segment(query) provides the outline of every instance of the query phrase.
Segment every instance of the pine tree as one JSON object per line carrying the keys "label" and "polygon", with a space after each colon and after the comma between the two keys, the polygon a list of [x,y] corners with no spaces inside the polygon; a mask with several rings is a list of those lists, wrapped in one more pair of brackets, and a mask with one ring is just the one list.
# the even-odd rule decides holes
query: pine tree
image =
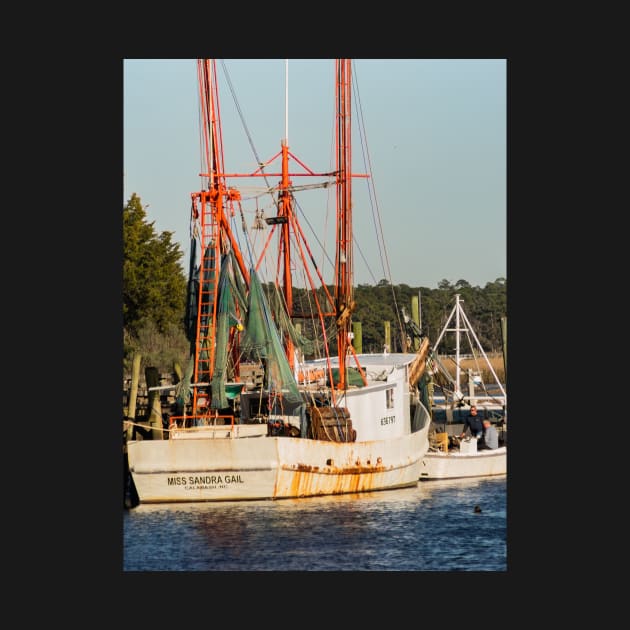
{"label": "pine tree", "polygon": [[186,346],[183,323],[186,291],[186,279],[180,263],[183,254],[178,243],[172,241],[173,233],[168,231],[157,234],[153,222],[147,222],[147,214],[139,196],[133,193],[123,210],[123,320],[126,357],[134,350],[138,350],[146,357],[150,357],[153,362],[161,365],[171,359],[176,347],[178,351]]}

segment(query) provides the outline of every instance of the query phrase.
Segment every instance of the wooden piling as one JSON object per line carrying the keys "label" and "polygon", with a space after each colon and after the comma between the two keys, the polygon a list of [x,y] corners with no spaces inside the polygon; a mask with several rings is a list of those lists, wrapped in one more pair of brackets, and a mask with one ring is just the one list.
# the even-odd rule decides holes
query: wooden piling
{"label": "wooden piling", "polygon": [[[419,330],[421,330],[420,312],[419,303],[419,296],[412,296],[411,301],[411,318],[413,322],[417,325]],[[417,338],[415,338],[413,344],[413,350],[417,352],[419,348],[420,344],[420,340]]]}
{"label": "wooden piling", "polygon": [[352,328],[354,337],[353,340],[353,346],[357,354],[361,354],[363,352],[362,345],[362,322],[352,322]]}
{"label": "wooden piling", "polygon": [[149,418],[149,422],[152,428],[152,439],[163,439],[163,426],[160,391],[151,391],[150,388],[160,386],[160,380],[157,368],[148,366],[145,370],[145,377],[148,393],[148,402],[150,413]]}
{"label": "wooden piling", "polygon": [[506,383],[507,375],[507,316],[501,317],[502,341],[503,354],[504,372],[504,380]]}
{"label": "wooden piling", "polygon": [[126,416],[132,422],[127,426],[126,437],[127,440],[133,440],[135,436],[135,428],[134,424],[136,416],[136,410],[138,389],[141,360],[141,353],[135,352],[133,356],[130,388],[128,406]]}

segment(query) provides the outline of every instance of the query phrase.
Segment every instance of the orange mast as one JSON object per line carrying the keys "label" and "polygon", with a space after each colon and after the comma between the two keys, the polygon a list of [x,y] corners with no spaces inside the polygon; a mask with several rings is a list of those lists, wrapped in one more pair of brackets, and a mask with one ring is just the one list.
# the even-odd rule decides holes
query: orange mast
{"label": "orange mast", "polygon": [[[286,139],[281,143],[282,157],[282,176],[278,198],[278,216],[287,219],[282,222],[280,253],[282,260],[283,292],[287,311],[291,317],[293,313],[293,294],[291,264],[291,254],[290,231],[293,220],[293,207],[292,196],[289,190],[291,183],[289,176],[289,155],[288,140]],[[284,342],[285,352],[291,369],[295,368],[295,358],[294,345],[288,335]]]}
{"label": "orange mast", "polygon": [[[199,284],[197,300],[197,314],[193,382],[198,383],[211,381],[215,352],[214,335],[215,335],[219,269],[221,250],[219,225],[223,214],[223,201],[225,193],[225,180],[217,174],[222,172],[221,132],[217,114],[217,104],[215,100],[217,90],[215,61],[198,59],[197,66],[200,97],[203,152],[208,180],[208,188],[196,193],[191,193],[193,218],[200,223],[193,223],[195,231],[199,225],[200,257]],[[197,409],[197,388],[193,388],[193,410]]]}
{"label": "orange mast", "polygon": [[350,335],[351,315],[355,307],[353,296],[352,213],[351,192],[351,171],[352,167],[351,152],[351,59],[337,59],[336,64],[336,116],[337,120],[336,141],[337,196],[336,203],[337,229],[337,244],[335,264],[336,283],[335,288],[335,301],[337,324],[337,342],[339,362],[339,378],[338,389],[347,389],[346,360],[351,348]]}
{"label": "orange mast", "polygon": [[[218,87],[215,60],[197,59],[197,65],[202,123],[202,140],[206,172],[200,175],[209,179],[207,189],[192,194],[192,217],[195,221],[195,231],[199,228],[200,254],[199,285],[197,300],[196,344],[194,351],[194,362],[193,383],[210,383],[214,368],[218,287],[221,259],[221,255],[232,249],[245,279],[250,279],[238,246],[229,228],[227,206],[240,199],[240,192],[227,187],[223,166],[223,149],[219,110]],[[197,408],[198,390],[193,388],[193,409]]]}

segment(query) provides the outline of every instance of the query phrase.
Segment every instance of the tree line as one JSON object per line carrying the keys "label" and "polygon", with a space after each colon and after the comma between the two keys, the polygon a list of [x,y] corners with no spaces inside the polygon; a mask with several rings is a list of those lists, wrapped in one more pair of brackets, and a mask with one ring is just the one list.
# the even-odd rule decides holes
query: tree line
{"label": "tree line", "polygon": [[[161,372],[172,372],[174,361],[183,366],[188,361],[189,346],[184,325],[187,279],[182,266],[183,252],[178,243],[173,241],[173,232],[157,233],[152,222],[148,222],[146,211],[139,196],[134,193],[123,208],[123,367],[125,375],[129,373],[133,353],[140,352],[144,365],[157,367]],[[382,352],[385,344],[385,322],[390,322],[391,352],[402,351],[406,345],[406,334],[402,325],[403,309],[411,316],[413,299],[417,298],[420,305],[420,328],[432,344],[436,341],[455,303],[455,294],[459,294],[465,312],[485,352],[500,352],[502,348],[501,318],[507,316],[507,282],[505,278],[498,278],[482,287],[472,286],[462,279],[453,284],[445,279],[439,282],[437,288],[413,287],[406,284],[394,285],[384,279],[376,285],[360,284],[354,289],[355,307],[352,321],[361,323],[362,352]],[[440,353],[454,352],[454,336],[449,334],[440,345]],[[294,297],[299,302],[303,290],[294,289]]]}

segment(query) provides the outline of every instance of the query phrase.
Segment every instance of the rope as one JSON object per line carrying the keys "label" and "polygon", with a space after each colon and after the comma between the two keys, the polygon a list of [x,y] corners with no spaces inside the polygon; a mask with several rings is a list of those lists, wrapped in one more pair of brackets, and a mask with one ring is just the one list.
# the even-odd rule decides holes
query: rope
{"label": "rope", "polygon": [[[155,430],[170,431],[173,429],[169,428],[155,427],[150,425],[142,424],[129,420],[123,420],[124,430],[125,430],[130,426],[134,426],[139,427],[146,430]],[[172,428],[178,428],[177,426]]]}
{"label": "rope", "polygon": [[[200,428],[196,426],[186,427],[180,427],[176,423],[169,425],[169,428],[158,427],[150,426],[129,420],[123,420],[124,430],[125,430],[130,426],[134,426],[139,427],[145,430],[159,430],[169,432],[179,429],[180,430],[195,429]],[[230,425],[214,425],[209,423],[201,426],[205,428],[208,427],[212,428],[213,427],[221,431]],[[209,414],[201,417],[202,420],[208,421],[215,417]]]}

